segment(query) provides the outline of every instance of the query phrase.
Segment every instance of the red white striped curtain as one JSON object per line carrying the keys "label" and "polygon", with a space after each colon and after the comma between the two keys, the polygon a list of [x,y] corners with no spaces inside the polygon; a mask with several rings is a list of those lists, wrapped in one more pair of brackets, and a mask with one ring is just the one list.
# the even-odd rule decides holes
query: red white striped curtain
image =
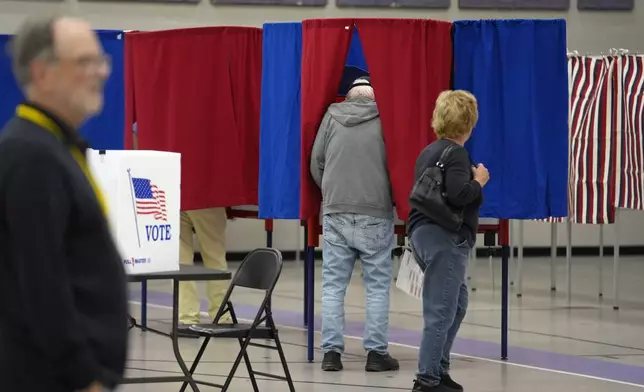
{"label": "red white striped curtain", "polygon": [[[570,102],[569,219],[579,224],[608,224],[615,222],[615,207],[644,210],[644,148],[643,144],[644,130],[644,56],[621,55],[596,57],[582,56],[570,57],[568,61]],[[563,222],[566,218],[548,218],[545,222]]]}
{"label": "red white striped curtain", "polygon": [[644,56],[625,55],[617,58],[615,68],[614,81],[618,103],[617,114],[621,113],[615,120],[615,129],[621,136],[617,159],[619,169],[616,174],[617,194],[615,206],[620,208],[644,210],[644,155],[643,140],[644,98],[643,94],[644,84]]}
{"label": "red white striped curtain", "polygon": [[570,152],[569,175],[569,217],[573,222],[593,224],[602,223],[612,223],[614,219],[614,204],[616,167],[614,158],[618,150],[618,133],[613,131],[618,116],[612,116],[616,113],[616,91],[613,87],[613,76],[615,65],[615,57],[570,57],[569,62],[570,100]]}
{"label": "red white striped curtain", "polygon": [[[604,223],[600,206],[604,204],[607,187],[607,183],[603,175],[596,175],[604,172],[598,166],[596,170],[586,170],[598,164],[606,162],[605,155],[595,142],[602,133],[600,129],[605,129],[606,111],[600,110],[605,99],[605,93],[608,86],[608,72],[610,60],[606,58],[584,57],[574,57],[568,58],[570,112],[569,113],[569,178],[568,201],[569,218],[578,223]],[[552,217],[540,221],[551,222],[564,222],[566,218]]]}

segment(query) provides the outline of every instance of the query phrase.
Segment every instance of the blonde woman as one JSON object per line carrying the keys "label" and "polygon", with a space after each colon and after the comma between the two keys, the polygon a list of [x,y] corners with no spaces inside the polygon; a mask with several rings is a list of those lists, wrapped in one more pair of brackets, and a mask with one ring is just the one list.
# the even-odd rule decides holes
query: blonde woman
{"label": "blonde woman", "polygon": [[449,374],[449,358],[452,345],[466,312],[468,297],[465,276],[469,253],[474,245],[478,227],[479,211],[482,200],[482,189],[489,180],[488,170],[481,164],[474,166],[464,145],[469,138],[478,119],[477,100],[468,91],[443,91],[438,97],[433,115],[432,124],[438,140],[425,148],[418,157],[415,168],[416,181],[428,167],[435,166],[445,149],[451,145],[452,149],[444,159],[444,182],[447,201],[452,207],[463,210],[463,226],[456,232],[445,229],[416,209],[411,210],[408,222],[408,231],[414,253],[420,266],[425,272],[422,301],[423,307],[424,328],[420,349],[417,379],[412,390],[416,392],[445,392],[462,391],[463,387],[452,380]]}

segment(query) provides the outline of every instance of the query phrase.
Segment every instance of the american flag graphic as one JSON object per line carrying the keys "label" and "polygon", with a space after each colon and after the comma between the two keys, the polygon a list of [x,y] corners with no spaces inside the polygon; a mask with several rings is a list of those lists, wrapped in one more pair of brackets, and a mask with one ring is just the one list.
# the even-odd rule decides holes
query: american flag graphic
{"label": "american flag graphic", "polygon": [[[620,55],[616,56],[574,56],[569,58],[570,114],[569,193],[569,219],[579,224],[614,224],[616,208],[644,209],[644,149],[642,137],[644,122],[644,98],[640,92],[644,86],[644,56]],[[547,222],[562,222],[567,218],[548,218]]]}
{"label": "american flag graphic", "polygon": [[149,179],[139,178],[132,178],[132,182],[134,191],[134,195],[136,203],[136,211],[137,215],[152,215],[155,220],[167,221],[166,199],[165,192],[152,183]]}

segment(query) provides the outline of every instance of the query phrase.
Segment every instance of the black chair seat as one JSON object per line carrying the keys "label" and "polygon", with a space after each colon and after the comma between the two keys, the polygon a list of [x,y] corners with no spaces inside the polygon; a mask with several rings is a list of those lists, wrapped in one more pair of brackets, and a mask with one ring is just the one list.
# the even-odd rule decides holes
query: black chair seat
{"label": "black chair seat", "polygon": [[274,339],[274,333],[270,328],[262,324],[252,328],[252,324],[244,323],[239,323],[235,324],[229,323],[216,324],[199,324],[191,325],[190,329],[196,332],[201,336],[221,338],[244,338],[248,336],[250,330],[250,338],[255,339]]}
{"label": "black chair seat", "polygon": [[[286,381],[290,392],[296,392],[286,359],[270,309],[271,297],[282,270],[283,260],[280,252],[271,248],[262,248],[253,251],[247,255],[238,268],[214,319],[218,321],[225,314],[230,314],[233,323],[212,324],[214,323],[190,325],[190,330],[205,338],[188,372],[188,380],[184,382],[179,392],[184,392],[188,384],[198,392],[193,376],[209,342],[214,341],[218,338],[237,339],[240,346],[239,351],[224,384],[219,386],[223,392],[227,392],[238,368],[243,359],[246,366],[253,391],[260,392],[255,375]],[[263,292],[264,297],[252,323],[238,323],[234,307],[230,299],[232,293],[236,287],[240,287]],[[284,376],[254,371],[247,351],[250,346],[277,351],[284,371]],[[274,345],[266,344],[266,340],[273,341]],[[260,344],[253,341],[263,340]],[[204,385],[218,386],[209,383]]]}

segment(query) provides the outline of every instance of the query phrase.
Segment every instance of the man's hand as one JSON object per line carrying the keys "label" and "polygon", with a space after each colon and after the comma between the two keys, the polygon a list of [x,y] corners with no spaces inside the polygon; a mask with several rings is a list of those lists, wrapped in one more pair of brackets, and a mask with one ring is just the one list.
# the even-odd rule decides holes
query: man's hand
{"label": "man's hand", "polygon": [[473,166],[472,169],[474,180],[480,183],[481,187],[485,186],[486,184],[489,180],[489,172],[487,168],[482,164],[478,164],[477,168]]}
{"label": "man's hand", "polygon": [[103,392],[105,391],[102,384],[100,382],[96,381],[86,388],[82,390],[78,391],[79,392]]}

